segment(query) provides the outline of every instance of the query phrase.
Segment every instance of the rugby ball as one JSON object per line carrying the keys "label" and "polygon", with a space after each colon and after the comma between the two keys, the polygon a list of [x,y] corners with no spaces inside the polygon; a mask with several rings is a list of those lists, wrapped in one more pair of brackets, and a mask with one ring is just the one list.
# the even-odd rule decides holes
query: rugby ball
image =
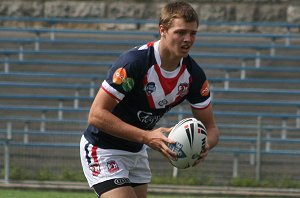
{"label": "rugby ball", "polygon": [[168,137],[177,143],[167,145],[169,148],[176,153],[177,156],[175,160],[170,160],[171,164],[176,167],[180,169],[185,169],[191,167],[195,161],[199,159],[201,151],[205,148],[207,140],[207,134],[206,129],[202,122],[194,118],[187,118],[182,120],[174,126],[168,136]]}

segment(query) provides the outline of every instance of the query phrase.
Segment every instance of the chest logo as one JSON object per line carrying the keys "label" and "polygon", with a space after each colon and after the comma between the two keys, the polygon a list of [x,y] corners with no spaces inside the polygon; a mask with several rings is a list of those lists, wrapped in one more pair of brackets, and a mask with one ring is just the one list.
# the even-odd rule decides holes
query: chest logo
{"label": "chest logo", "polygon": [[147,95],[151,95],[152,93],[156,91],[156,86],[154,82],[150,82],[146,85],[145,90],[147,94]]}
{"label": "chest logo", "polygon": [[182,97],[188,94],[188,92],[189,84],[187,83],[181,83],[180,85],[179,83],[178,90],[177,96],[178,94],[181,98]]}

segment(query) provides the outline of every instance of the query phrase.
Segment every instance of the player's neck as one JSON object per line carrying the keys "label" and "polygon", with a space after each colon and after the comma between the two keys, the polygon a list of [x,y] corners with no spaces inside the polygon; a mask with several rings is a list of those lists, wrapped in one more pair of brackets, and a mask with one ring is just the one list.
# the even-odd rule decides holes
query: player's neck
{"label": "player's neck", "polygon": [[167,71],[173,71],[177,69],[180,65],[178,61],[177,64],[163,63],[163,62],[162,60],[161,68]]}
{"label": "player's neck", "polygon": [[160,50],[161,63],[160,67],[167,71],[173,71],[180,66],[181,57],[172,56],[172,54],[167,50]]}

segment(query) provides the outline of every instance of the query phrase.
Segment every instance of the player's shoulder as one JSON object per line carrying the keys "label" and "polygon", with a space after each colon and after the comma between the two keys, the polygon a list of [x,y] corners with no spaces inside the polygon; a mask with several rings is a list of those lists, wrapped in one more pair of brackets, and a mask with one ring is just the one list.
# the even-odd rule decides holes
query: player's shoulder
{"label": "player's shoulder", "polygon": [[190,56],[189,55],[183,59],[183,64],[185,64],[188,71],[192,74],[200,75],[199,74],[205,75],[203,68]]}
{"label": "player's shoulder", "polygon": [[153,48],[151,44],[152,42],[142,45],[138,46],[136,46],[121,54],[121,58],[125,58],[129,60],[142,61],[144,61],[148,59],[146,58],[151,58],[151,54],[153,53]]}

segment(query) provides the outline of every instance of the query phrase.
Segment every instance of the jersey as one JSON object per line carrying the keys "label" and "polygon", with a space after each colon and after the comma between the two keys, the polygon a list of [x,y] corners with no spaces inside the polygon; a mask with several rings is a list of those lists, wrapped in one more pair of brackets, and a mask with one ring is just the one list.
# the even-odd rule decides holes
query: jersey
{"label": "jersey", "polygon": [[[207,107],[211,101],[208,82],[205,74],[201,67],[189,56],[182,58],[177,69],[171,72],[165,70],[160,67],[161,63],[159,52],[159,47],[160,41],[155,41],[132,49],[121,54],[117,61],[112,66],[108,72],[107,77],[100,87],[118,102],[112,113],[125,122],[145,130],[151,130],[164,114],[172,108],[185,100],[187,100],[193,108],[201,109]],[[118,149],[133,152],[137,152],[142,148],[143,144],[129,141],[116,137],[89,124],[84,133],[85,138],[92,144],[104,149]]]}

